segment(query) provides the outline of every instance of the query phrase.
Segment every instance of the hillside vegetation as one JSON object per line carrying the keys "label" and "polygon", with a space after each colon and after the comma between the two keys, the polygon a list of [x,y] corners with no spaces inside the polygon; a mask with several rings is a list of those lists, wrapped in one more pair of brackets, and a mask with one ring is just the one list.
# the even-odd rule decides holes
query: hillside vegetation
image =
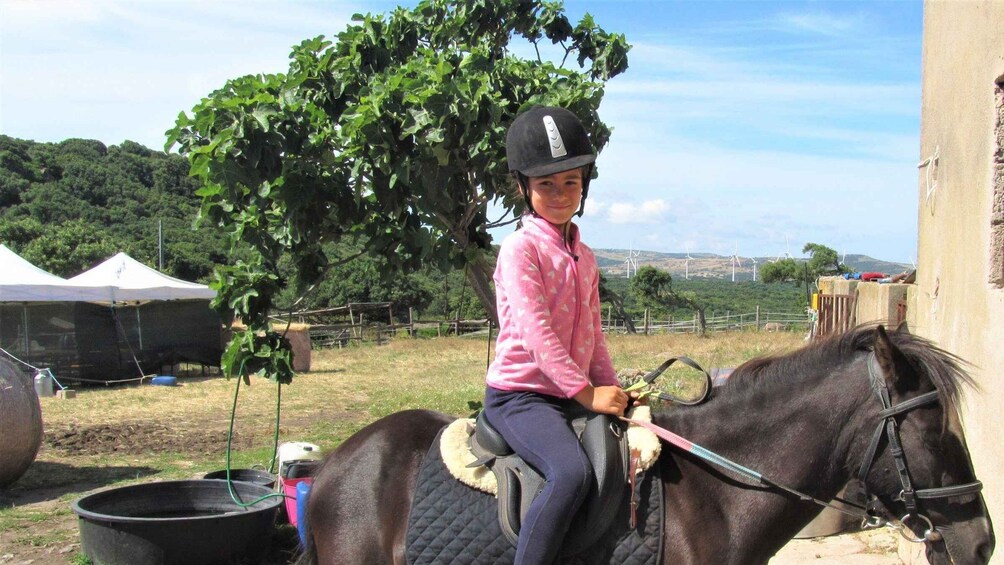
{"label": "hillside vegetation", "polygon": [[188,176],[188,162],[179,156],[151,150],[130,140],[110,147],[96,140],[70,139],[57,143],[37,143],[0,135],[0,240],[35,265],[60,276],[74,276],[121,250],[147,265],[158,266],[158,231],[163,232],[164,272],[183,279],[197,281],[209,281],[213,265],[228,260],[224,240],[211,226],[192,229],[201,202],[195,193],[198,187]]}

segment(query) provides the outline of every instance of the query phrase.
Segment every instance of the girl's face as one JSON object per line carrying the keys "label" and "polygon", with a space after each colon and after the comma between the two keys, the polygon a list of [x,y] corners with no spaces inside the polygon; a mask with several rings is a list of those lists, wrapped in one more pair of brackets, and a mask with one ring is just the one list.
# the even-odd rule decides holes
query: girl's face
{"label": "girl's face", "polygon": [[528,178],[528,186],[531,204],[535,212],[550,223],[557,225],[562,225],[570,221],[579,208],[582,195],[583,183],[583,172],[580,167],[546,176]]}

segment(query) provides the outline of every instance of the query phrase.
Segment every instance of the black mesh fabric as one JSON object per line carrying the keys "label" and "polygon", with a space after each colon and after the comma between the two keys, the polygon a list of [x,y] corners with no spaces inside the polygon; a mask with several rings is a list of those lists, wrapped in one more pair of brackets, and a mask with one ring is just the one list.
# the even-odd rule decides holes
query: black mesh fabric
{"label": "black mesh fabric", "polygon": [[156,302],[118,307],[79,302],[0,303],[0,347],[22,360],[38,367],[51,369],[58,380],[71,382],[75,379],[102,381],[115,381],[135,378],[142,375],[157,374],[163,366],[183,362],[219,366],[222,351],[221,320],[205,299]]}

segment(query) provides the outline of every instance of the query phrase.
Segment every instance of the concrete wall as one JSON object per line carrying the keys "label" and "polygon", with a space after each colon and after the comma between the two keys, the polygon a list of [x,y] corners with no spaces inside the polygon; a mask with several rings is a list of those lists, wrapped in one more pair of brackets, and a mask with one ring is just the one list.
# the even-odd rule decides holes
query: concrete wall
{"label": "concrete wall", "polygon": [[821,294],[848,295],[855,295],[854,324],[862,324],[872,322],[879,322],[894,330],[898,321],[898,303],[902,300],[906,300],[909,308],[908,292],[915,286],[911,284],[900,284],[869,282],[864,282],[857,280],[846,280],[841,277],[821,277],[817,282]]}
{"label": "concrete wall", "polygon": [[[1002,192],[999,170],[1001,156],[999,114],[1000,87],[996,83],[1004,78],[1004,1],[972,0],[963,2],[927,0],[924,9],[921,145],[919,163],[937,155],[937,160],[918,170],[919,210],[918,272],[916,288],[910,291],[908,321],[913,332],[933,339],[937,344],[974,364],[971,373],[983,391],[968,395],[962,414],[969,446],[978,476],[985,484],[984,496],[999,530],[1004,521],[1004,476],[998,470],[1003,459],[1004,418],[999,417],[1004,393],[1004,289],[1000,288],[1000,277],[991,272],[992,210],[994,197]],[[1004,552],[998,551],[992,562],[1004,564]]]}
{"label": "concrete wall", "polygon": [[900,284],[860,283],[857,288],[858,296],[856,306],[857,320],[858,324],[873,321],[880,322],[893,329],[898,325],[898,314],[897,309],[899,301],[906,298],[908,288],[913,285]]}

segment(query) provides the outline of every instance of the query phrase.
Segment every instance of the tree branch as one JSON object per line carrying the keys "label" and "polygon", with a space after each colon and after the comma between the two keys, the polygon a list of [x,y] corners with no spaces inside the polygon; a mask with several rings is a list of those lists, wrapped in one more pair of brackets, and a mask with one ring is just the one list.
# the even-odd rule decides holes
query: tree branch
{"label": "tree branch", "polygon": [[509,214],[508,210],[502,217],[495,221],[486,223],[486,229],[492,229],[505,226],[516,222],[520,219],[514,216],[514,217],[504,222],[501,221]]}

